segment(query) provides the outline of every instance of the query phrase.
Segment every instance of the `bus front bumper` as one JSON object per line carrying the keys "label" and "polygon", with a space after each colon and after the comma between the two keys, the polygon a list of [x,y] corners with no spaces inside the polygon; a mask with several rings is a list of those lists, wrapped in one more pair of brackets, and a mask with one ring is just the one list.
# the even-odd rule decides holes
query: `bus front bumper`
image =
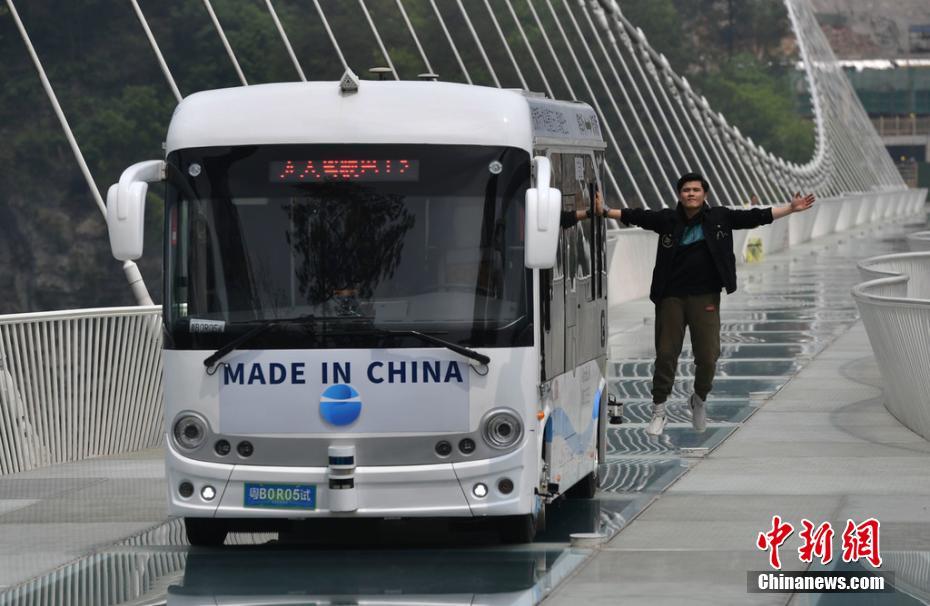
{"label": "bus front bumper", "polygon": [[[527,471],[526,458],[529,441],[513,452],[495,458],[457,463],[395,466],[359,466],[354,469],[356,509],[349,511],[331,511],[331,503],[342,496],[332,494],[343,491],[329,488],[329,469],[325,467],[279,467],[205,462],[185,457],[167,439],[166,460],[170,515],[188,517],[251,518],[383,517],[465,517],[527,514],[533,512],[535,504],[534,490],[536,474]],[[315,488],[314,508],[282,508],[247,505],[246,483],[267,485],[275,484]],[[193,495],[182,497],[179,488],[184,481],[193,485]],[[500,491],[500,481],[506,478],[512,482],[513,489],[508,495]],[[209,500],[204,497],[204,487],[213,487],[216,496]],[[481,497],[475,486],[484,484],[487,493]]]}

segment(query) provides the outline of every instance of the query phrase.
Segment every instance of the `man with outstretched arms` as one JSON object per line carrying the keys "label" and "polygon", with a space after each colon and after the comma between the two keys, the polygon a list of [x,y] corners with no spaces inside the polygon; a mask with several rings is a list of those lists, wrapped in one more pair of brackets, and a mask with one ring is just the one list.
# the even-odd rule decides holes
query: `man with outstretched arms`
{"label": "man with outstretched arms", "polygon": [[686,173],[677,182],[679,200],[676,208],[655,211],[642,209],[610,209],[604,206],[599,191],[596,195],[596,211],[606,217],[654,231],[659,235],[656,260],[649,296],[656,306],[655,337],[656,357],[652,391],[654,412],[646,432],[652,436],[661,436],[666,424],[665,404],[673,385],[686,327],[690,330],[695,366],[694,390],[689,401],[694,429],[699,432],[705,429],[706,419],[705,401],[712,387],[716,364],[720,351],[720,291],[724,288],[729,295],[737,289],[732,230],[754,228],[811,207],[815,199],[813,193],[803,196],[796,194],[789,204],[777,207],[737,210],[722,206],[711,207],[705,202],[711,185],[698,173]]}

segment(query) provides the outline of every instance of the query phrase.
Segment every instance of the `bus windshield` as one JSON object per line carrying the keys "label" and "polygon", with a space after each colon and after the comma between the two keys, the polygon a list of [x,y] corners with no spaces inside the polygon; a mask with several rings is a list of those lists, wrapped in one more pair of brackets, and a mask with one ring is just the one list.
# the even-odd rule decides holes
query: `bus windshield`
{"label": "bus windshield", "polygon": [[[523,218],[525,193],[530,181],[529,153],[515,148],[472,146],[398,145],[260,145],[187,149],[169,154],[166,218],[166,324],[175,347],[217,347],[264,321],[307,318],[312,330],[270,330],[249,347],[293,348],[308,347],[308,333],[325,340],[324,347],[375,346],[358,342],[366,334],[382,343],[391,330],[427,332],[466,346],[508,346],[532,344],[530,272],[524,266]],[[386,347],[423,346],[421,339],[396,339]]]}

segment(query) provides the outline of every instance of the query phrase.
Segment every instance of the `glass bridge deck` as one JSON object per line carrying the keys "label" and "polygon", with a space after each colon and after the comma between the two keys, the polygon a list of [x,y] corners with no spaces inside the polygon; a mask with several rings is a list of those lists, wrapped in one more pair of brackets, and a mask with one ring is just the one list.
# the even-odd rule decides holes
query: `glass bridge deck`
{"label": "glass bridge deck", "polygon": [[[300,533],[276,535],[234,534],[223,549],[191,549],[184,543],[182,522],[164,519],[164,481],[160,451],[62,465],[0,478],[0,606],[55,604],[95,605],[318,604],[537,604],[597,550],[571,546],[570,534],[597,532],[612,536],[629,524],[660,495],[738,429],[775,392],[858,319],[849,291],[859,278],[853,259],[903,250],[903,239],[845,236],[796,251],[787,251],[755,265],[741,267],[741,289],[722,304],[723,346],[714,391],[708,402],[708,430],[702,434],[692,432],[686,407],[694,370],[687,342],[679,367],[679,377],[669,405],[670,424],[661,439],[650,439],[644,431],[650,410],[652,308],[647,301],[632,302],[613,310],[609,388],[624,405],[624,423],[610,426],[608,454],[600,469],[601,491],[593,501],[559,500],[550,507],[547,528],[531,545],[501,546],[487,525],[469,522],[386,520],[347,525],[333,521],[303,528]],[[832,603],[815,597],[800,603]]]}

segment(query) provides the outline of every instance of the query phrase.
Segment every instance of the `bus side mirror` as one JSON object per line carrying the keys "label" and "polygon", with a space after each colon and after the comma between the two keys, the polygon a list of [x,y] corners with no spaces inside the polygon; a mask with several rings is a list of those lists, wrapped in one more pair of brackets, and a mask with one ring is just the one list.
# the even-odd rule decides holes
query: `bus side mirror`
{"label": "bus side mirror", "polygon": [[161,160],[151,160],[132,165],[123,172],[118,183],[111,186],[107,193],[107,224],[112,253],[115,258],[122,261],[138,259],[142,254],[143,248],[145,200],[149,182],[163,181],[165,172],[165,162]]}
{"label": "bus side mirror", "polygon": [[528,189],[526,193],[525,218],[525,264],[526,268],[549,269],[555,267],[560,228],[562,193],[557,189],[550,187],[551,166],[548,157],[537,156],[533,160],[536,171],[536,187]]}

